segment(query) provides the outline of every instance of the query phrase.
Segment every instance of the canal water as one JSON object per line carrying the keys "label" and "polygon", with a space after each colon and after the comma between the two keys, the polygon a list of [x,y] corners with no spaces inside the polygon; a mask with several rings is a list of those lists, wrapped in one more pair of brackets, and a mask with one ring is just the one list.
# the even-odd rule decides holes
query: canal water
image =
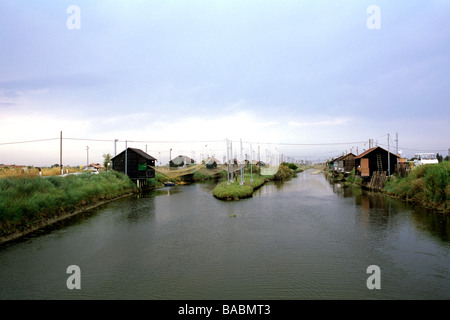
{"label": "canal water", "polygon": [[[252,198],[234,202],[219,201],[212,196],[213,182],[163,188],[144,196],[121,199],[65,222],[53,228],[41,231],[21,240],[0,246],[0,299],[276,299],[450,299],[450,220],[437,213],[419,209],[377,193],[372,193],[330,182],[321,174],[308,170],[283,183],[270,182],[257,191]],[[67,268],[72,265],[79,266],[81,289],[69,290],[66,283],[71,274],[67,273]],[[380,289],[368,289],[367,279],[380,285]],[[367,270],[372,265],[379,266],[379,272],[372,273]]]}

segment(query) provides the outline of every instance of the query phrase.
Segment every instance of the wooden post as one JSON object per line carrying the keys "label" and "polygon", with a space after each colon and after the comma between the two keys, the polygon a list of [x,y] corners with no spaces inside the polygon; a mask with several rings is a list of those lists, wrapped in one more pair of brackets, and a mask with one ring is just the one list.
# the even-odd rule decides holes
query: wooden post
{"label": "wooden post", "polygon": [[390,177],[390,140],[389,142],[390,138],[390,136],[388,133],[388,177]]}
{"label": "wooden post", "polygon": [[125,154],[125,175],[127,175],[127,141],[126,139]]}
{"label": "wooden post", "polygon": [[60,165],[61,175],[63,175],[63,171],[62,158],[62,130],[60,133]]}

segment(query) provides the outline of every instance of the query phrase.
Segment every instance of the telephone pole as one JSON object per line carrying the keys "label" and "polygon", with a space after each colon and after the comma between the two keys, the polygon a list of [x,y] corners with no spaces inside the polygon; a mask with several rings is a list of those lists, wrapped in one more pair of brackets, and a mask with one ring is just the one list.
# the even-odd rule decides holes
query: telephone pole
{"label": "telephone pole", "polygon": [[127,139],[125,142],[125,166],[124,170],[125,168],[124,172],[125,170],[125,175],[127,175],[127,167],[128,165],[127,160],[128,162],[127,155]]}
{"label": "telephone pole", "polygon": [[60,166],[61,176],[63,173],[62,157],[62,130],[60,133]]}
{"label": "telephone pole", "polygon": [[87,166],[86,166],[88,169],[89,165],[89,146],[86,146],[87,156]]}
{"label": "telephone pole", "polygon": [[390,177],[390,135],[388,132],[387,136],[388,142],[388,177]]}
{"label": "telephone pole", "polygon": [[240,161],[241,159],[240,167],[240,171],[241,179],[240,185],[244,185],[244,169],[243,160],[244,162],[243,156],[243,152],[242,139],[240,139]]}

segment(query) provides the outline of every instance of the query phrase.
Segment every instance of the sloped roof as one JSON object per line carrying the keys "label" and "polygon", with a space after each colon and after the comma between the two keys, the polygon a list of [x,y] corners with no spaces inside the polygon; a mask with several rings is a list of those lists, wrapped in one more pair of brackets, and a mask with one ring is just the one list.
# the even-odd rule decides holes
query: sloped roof
{"label": "sloped roof", "polygon": [[355,157],[356,159],[356,157],[353,153],[349,153],[345,155],[343,155],[341,156],[331,160],[332,162],[339,161],[340,161],[345,158],[351,155]]}
{"label": "sloped roof", "polygon": [[205,164],[211,164],[215,162],[217,163],[221,162],[219,160],[213,157],[210,157],[204,160]]}
{"label": "sloped roof", "polygon": [[188,162],[189,163],[194,162],[196,161],[191,158],[187,156],[181,155],[177,156],[176,158],[172,159],[172,162],[176,164],[180,164],[184,162]]}
{"label": "sloped roof", "polygon": [[[148,154],[143,151],[139,149],[133,148],[127,148],[128,151],[132,151],[136,153],[144,158],[148,160],[157,160],[157,159]],[[123,151],[111,159],[113,159],[117,157],[123,153],[125,152],[125,150]]]}
{"label": "sloped roof", "polygon": [[[385,149],[378,146],[367,150],[364,152],[358,155],[355,159],[359,159],[376,150],[376,149],[380,149],[386,152],[388,152],[386,149],[385,151]],[[395,156],[398,157],[399,157],[398,155],[394,154],[391,152],[388,153],[390,153]]]}

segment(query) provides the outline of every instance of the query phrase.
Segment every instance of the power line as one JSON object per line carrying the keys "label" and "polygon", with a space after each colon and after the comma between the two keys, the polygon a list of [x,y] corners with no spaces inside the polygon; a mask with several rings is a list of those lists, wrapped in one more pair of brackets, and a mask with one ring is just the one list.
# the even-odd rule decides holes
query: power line
{"label": "power line", "polygon": [[180,144],[187,143],[222,143],[226,141],[224,140],[206,141],[149,141],[131,140],[116,140],[119,142],[123,142],[142,143],[150,143],[148,144],[155,143],[161,143],[165,144],[174,143],[182,143]]}
{"label": "power line", "polygon": [[88,141],[105,142],[114,142],[114,140],[98,139],[81,138],[61,138],[64,140],[73,140],[84,141]]}
{"label": "power line", "polygon": [[[420,149],[406,148],[399,146],[398,148],[402,150],[418,151],[429,152],[439,151],[440,152],[445,152],[449,150],[437,149],[428,150]],[[378,145],[387,146],[386,144],[378,143]]]}
{"label": "power line", "polygon": [[[286,143],[262,142],[263,143],[255,142],[251,142],[254,144],[267,144],[271,145],[288,146],[319,146],[338,145],[343,145],[358,144],[362,144],[368,142],[366,141],[360,141],[358,142],[340,142],[320,143]],[[251,143],[249,142],[244,142],[247,143]]]}
{"label": "power line", "polygon": [[0,143],[0,145],[9,145],[16,144],[31,143],[47,141],[55,140],[59,140],[61,138],[51,138],[47,139],[43,139],[35,140],[24,141],[12,142]]}

